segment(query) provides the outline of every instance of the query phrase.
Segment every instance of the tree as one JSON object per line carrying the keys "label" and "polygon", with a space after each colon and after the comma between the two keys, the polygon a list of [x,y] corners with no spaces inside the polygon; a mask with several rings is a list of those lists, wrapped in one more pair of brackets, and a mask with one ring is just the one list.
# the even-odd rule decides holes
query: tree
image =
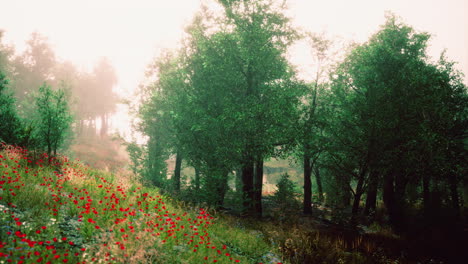
{"label": "tree", "polygon": [[[295,38],[295,32],[290,26],[288,20],[282,13],[281,6],[276,6],[273,1],[259,0],[257,1],[220,1],[225,12],[219,16],[212,15],[206,7],[187,30],[188,35],[181,51],[175,56],[157,65],[155,79],[151,90],[141,108],[143,117],[142,128],[149,137],[148,147],[153,137],[159,149],[177,155],[176,162],[180,164],[182,154],[188,164],[196,167],[197,175],[202,177],[197,181],[210,203],[216,206],[222,206],[227,188],[228,173],[241,167],[245,210],[248,214],[261,216],[261,196],[263,173],[263,160],[285,150],[294,143],[291,132],[297,115],[298,94],[293,72],[284,55],[288,46]],[[179,188],[179,164],[173,176],[175,189]]]}
{"label": "tree", "polygon": [[35,93],[37,88],[45,81],[49,81],[54,79],[53,71],[56,64],[56,58],[53,50],[48,42],[47,38],[36,32],[35,31],[27,42],[27,48],[22,54],[14,58],[12,63],[14,67],[14,74],[12,78],[14,82],[14,86],[15,94],[24,109],[21,109],[24,116],[30,115],[33,110],[28,108],[28,104],[27,101],[31,99],[32,94]]}
{"label": "tree", "polygon": [[20,134],[22,127],[20,119],[16,111],[15,103],[15,99],[12,95],[8,90],[8,81],[5,75],[0,71],[0,141],[4,142],[8,144],[19,144],[21,138]]}
{"label": "tree", "polygon": [[[448,193],[442,183],[452,180],[452,184],[457,185],[458,179],[451,173],[447,174],[448,153],[458,153],[454,156],[461,155],[460,149],[461,127],[466,121],[466,115],[460,113],[466,113],[466,88],[459,77],[447,63],[441,62],[434,64],[429,62],[426,51],[429,34],[416,32],[413,28],[400,22],[394,15],[388,15],[386,23],[364,44],[355,46],[334,73],[332,89],[337,104],[334,140],[340,144],[332,155],[345,174],[353,176],[351,191],[354,195],[353,216],[357,215],[361,197],[367,189],[367,212],[375,207],[378,186],[382,186],[383,198],[391,224],[399,231],[406,230],[408,202],[408,187],[422,185],[422,199],[427,209],[434,212],[438,210],[435,206],[428,206],[432,200],[433,194]],[[455,188],[452,186],[452,200],[457,200]],[[458,142],[450,149],[448,142]],[[454,129],[451,133],[442,127]]]}
{"label": "tree", "polygon": [[2,72],[6,75],[11,77],[10,75],[12,74],[13,70],[13,66],[11,62],[11,60],[14,54],[14,48],[11,46],[3,44],[2,41],[4,31],[0,30],[0,72]]}
{"label": "tree", "polygon": [[[148,170],[145,175],[154,184],[159,187],[169,187],[177,192],[180,190],[180,180],[181,160],[182,152],[176,139],[177,135],[174,125],[175,105],[177,101],[178,95],[184,85],[179,63],[181,59],[172,53],[166,53],[155,60],[148,72],[148,78],[156,79],[147,85],[142,87],[141,94],[142,103],[139,109],[139,116],[141,121],[138,125],[139,131],[148,136],[148,140],[146,144]],[[171,154],[176,154],[176,168],[173,177],[173,184],[170,186],[165,185],[167,166],[165,162]]]}
{"label": "tree", "polygon": [[319,184],[319,195],[322,196],[321,189],[320,173],[318,166],[318,160],[322,152],[325,148],[326,142],[324,141],[323,132],[327,122],[324,118],[326,116],[325,109],[327,104],[320,96],[326,94],[325,86],[326,86],[324,77],[330,60],[332,42],[320,35],[308,33],[307,37],[312,49],[314,62],[317,68],[315,74],[313,83],[306,86],[305,93],[302,98],[301,113],[299,119],[299,132],[297,137],[298,143],[298,150],[296,154],[298,154],[303,163],[304,175],[304,189],[303,210],[304,214],[312,214],[312,172],[315,171],[317,182]]}
{"label": "tree", "polygon": [[36,104],[38,115],[38,120],[39,120],[37,133],[40,141],[40,147],[46,149],[50,162],[52,157],[56,155],[59,148],[64,145],[64,144],[71,132],[71,126],[73,119],[68,105],[66,92],[63,86],[57,90],[53,90],[51,87],[44,83],[39,89],[39,92],[36,97]]}
{"label": "tree", "polygon": [[293,78],[294,73],[283,55],[288,47],[297,37],[296,31],[290,26],[289,20],[283,13],[285,6],[276,4],[272,1],[220,1],[224,8],[226,16],[226,28],[233,28],[232,37],[227,39],[227,46],[224,50],[233,51],[222,55],[229,56],[234,70],[230,75],[239,76],[231,86],[238,88],[235,91],[236,97],[232,100],[237,106],[238,117],[236,121],[239,125],[236,135],[240,135],[242,139],[240,152],[241,156],[239,162],[242,168],[242,179],[244,198],[244,206],[247,213],[258,217],[262,215],[261,199],[263,172],[262,174],[263,160],[274,155],[274,149],[280,146],[284,149],[293,144],[293,140],[289,136],[297,116],[298,90]]}

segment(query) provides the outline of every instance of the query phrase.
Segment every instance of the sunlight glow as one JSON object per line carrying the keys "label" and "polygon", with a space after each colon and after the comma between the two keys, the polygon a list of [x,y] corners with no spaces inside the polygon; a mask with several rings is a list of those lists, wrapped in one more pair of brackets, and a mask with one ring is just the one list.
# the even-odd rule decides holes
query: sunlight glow
{"label": "sunlight glow", "polygon": [[[32,32],[37,31],[49,38],[58,58],[70,61],[82,69],[89,70],[100,57],[108,57],[116,69],[119,81],[116,90],[121,96],[128,98],[143,80],[146,67],[162,49],[175,47],[183,35],[184,29],[200,6],[200,1],[178,0],[165,1],[159,0],[89,0],[79,1],[47,0],[39,1],[15,0],[2,4],[2,14],[0,18],[0,29],[5,30],[5,43],[11,43],[17,48],[17,52],[24,50],[26,41]],[[307,31],[322,32],[331,37],[338,36],[346,42],[352,40],[360,42],[365,41],[370,35],[378,30],[378,26],[384,22],[384,14],[387,9],[402,17],[404,21],[419,30],[433,34],[429,52],[432,57],[437,58],[443,49],[447,49],[447,56],[451,59],[459,62],[458,68],[468,75],[468,1],[462,0],[384,0],[380,1],[364,0],[351,1],[341,0],[321,1],[299,0],[290,0],[288,14],[293,17],[294,24]],[[310,79],[309,73],[312,69],[310,52],[306,44],[302,43],[295,46],[290,54],[292,63],[300,69],[302,78]],[[127,117],[114,118],[114,126],[124,129],[128,127],[128,116],[123,109],[118,115],[126,115]]]}

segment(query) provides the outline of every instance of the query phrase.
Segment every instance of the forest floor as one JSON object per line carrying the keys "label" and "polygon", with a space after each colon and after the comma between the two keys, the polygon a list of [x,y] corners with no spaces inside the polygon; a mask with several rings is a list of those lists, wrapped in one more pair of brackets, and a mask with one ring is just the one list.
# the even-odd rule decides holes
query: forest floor
{"label": "forest floor", "polygon": [[468,231],[466,227],[463,232],[457,229],[448,226],[444,228],[434,226],[427,228],[415,229],[411,233],[396,235],[385,222],[379,219],[368,225],[351,226],[343,219],[349,219],[350,215],[330,216],[332,209],[321,206],[314,207],[312,215],[303,215],[299,210],[286,212],[283,216],[269,213],[276,210],[271,204],[266,203],[264,210],[269,216],[261,220],[254,220],[250,224],[253,229],[260,230],[267,238],[279,244],[283,257],[292,263],[412,263],[416,264],[431,263],[464,263],[468,257],[467,247],[468,243]]}

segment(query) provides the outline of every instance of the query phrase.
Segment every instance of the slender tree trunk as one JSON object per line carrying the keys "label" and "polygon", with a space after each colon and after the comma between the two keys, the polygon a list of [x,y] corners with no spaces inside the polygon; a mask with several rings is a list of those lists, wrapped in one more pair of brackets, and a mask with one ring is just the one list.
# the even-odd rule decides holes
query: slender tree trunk
{"label": "slender tree trunk", "polygon": [[352,209],[352,216],[354,220],[357,216],[359,211],[359,206],[362,194],[363,194],[363,188],[365,177],[365,173],[363,174],[361,174],[358,180],[358,181],[354,195],[354,197]]}
{"label": "slender tree trunk", "polygon": [[462,200],[461,198],[463,206],[468,206],[468,177],[465,176],[463,179],[462,183],[463,185],[463,189]]}
{"label": "slender tree trunk", "polygon": [[384,204],[387,210],[387,212],[390,217],[391,218],[394,213],[395,206],[394,189],[394,177],[393,172],[387,172],[384,177],[383,192],[383,198]]}
{"label": "slender tree trunk", "polygon": [[431,203],[430,184],[430,177],[429,173],[424,173],[422,181],[423,187],[423,202],[424,214],[426,217],[430,217]]}
{"label": "slender tree trunk", "polygon": [[323,191],[322,180],[320,172],[320,170],[319,166],[315,165],[314,168],[315,173],[316,181],[318,192],[318,198],[320,203],[323,203],[324,198],[323,195]]}
{"label": "slender tree trunk", "polygon": [[263,177],[263,158],[259,157],[256,161],[255,166],[254,188],[254,199],[255,217],[260,218],[262,217],[262,197]]}
{"label": "slender tree trunk", "polygon": [[181,182],[180,184],[181,178],[181,172],[182,156],[178,151],[176,155],[176,160],[175,164],[173,180],[174,180],[174,189],[176,193],[178,193],[180,192],[180,188]]}
{"label": "slender tree trunk", "polygon": [[195,173],[195,189],[198,190],[200,189],[200,173],[198,168],[196,167],[194,167]]}
{"label": "slender tree trunk", "polygon": [[218,184],[216,185],[217,195],[215,205],[218,209],[223,207],[224,203],[225,195],[228,189],[228,171],[224,171],[226,172],[221,173]]}
{"label": "slender tree trunk", "polygon": [[91,136],[95,137],[97,137],[95,136],[99,134],[98,133],[96,125],[96,118],[93,119],[91,124],[92,124],[93,135]]}
{"label": "slender tree trunk", "polygon": [[369,182],[367,188],[366,205],[365,203],[364,215],[369,216],[371,212],[375,212],[376,208],[377,195],[378,185],[378,175],[374,169],[371,169],[369,176]]}
{"label": "slender tree trunk", "polygon": [[47,146],[48,163],[49,165],[51,164],[52,156],[52,148],[51,143],[48,143]]}
{"label": "slender tree trunk", "polygon": [[452,206],[455,211],[455,214],[458,219],[460,216],[460,201],[458,191],[458,186],[456,176],[453,174],[452,174],[450,175],[449,176],[450,194],[451,198]]}
{"label": "slender tree trunk", "polygon": [[308,150],[307,147],[304,153],[303,161],[304,163],[304,192],[303,209],[303,213],[307,215],[313,214],[312,213],[312,182],[311,178],[312,170],[312,163],[310,155]]}
{"label": "slender tree trunk", "polygon": [[239,167],[238,170],[237,168],[235,172],[236,176],[236,179],[235,184],[236,192],[241,192],[242,190],[242,171]]}
{"label": "slender tree trunk", "polygon": [[243,213],[247,215],[254,216],[253,200],[254,202],[253,191],[254,166],[254,160],[251,154],[246,154],[244,163],[242,167],[242,178],[243,200]]}
{"label": "slender tree trunk", "polygon": [[105,114],[104,113],[101,117],[101,125],[100,136],[103,137],[107,135],[108,125],[107,115]]}
{"label": "slender tree trunk", "polygon": [[80,119],[78,122],[77,134],[80,135],[81,135],[83,131],[84,121]]}
{"label": "slender tree trunk", "polygon": [[396,172],[395,171],[388,173],[384,180],[384,192],[383,194],[384,202],[388,212],[390,224],[394,227],[395,231],[399,232],[403,231],[406,225],[404,211],[405,205],[404,196],[406,185],[406,181],[400,171]]}

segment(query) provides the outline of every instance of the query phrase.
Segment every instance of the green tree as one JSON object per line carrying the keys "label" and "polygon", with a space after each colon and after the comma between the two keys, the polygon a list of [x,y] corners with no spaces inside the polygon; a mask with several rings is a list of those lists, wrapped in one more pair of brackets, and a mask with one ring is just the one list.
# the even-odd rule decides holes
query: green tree
{"label": "green tree", "polygon": [[3,44],[2,42],[4,31],[0,30],[0,72],[2,72],[6,75],[11,77],[10,75],[12,74],[13,70],[13,66],[11,62],[11,60],[14,54],[14,48],[11,46]]}
{"label": "green tree", "polygon": [[16,112],[15,101],[16,101],[11,92],[8,91],[8,81],[5,75],[0,71],[0,141],[4,142],[8,144],[20,144],[21,131],[22,127],[20,119]]}
{"label": "green tree", "polygon": [[303,210],[304,214],[312,214],[312,173],[314,170],[319,191],[319,196],[322,200],[322,188],[320,174],[320,170],[318,166],[318,160],[326,146],[325,138],[323,135],[325,126],[327,125],[327,116],[326,111],[328,107],[326,99],[327,87],[326,78],[326,72],[329,68],[331,59],[331,52],[332,42],[321,35],[308,33],[306,37],[312,49],[313,61],[317,68],[315,74],[313,82],[305,86],[305,92],[301,99],[300,113],[299,118],[299,129],[297,137],[298,147],[296,154],[303,163],[304,174],[304,189]]}
{"label": "green tree", "polygon": [[[361,196],[367,191],[366,212],[375,207],[378,186],[382,186],[383,198],[392,225],[398,230],[405,230],[408,216],[408,189],[422,185],[422,201],[433,212],[437,211],[436,206],[428,206],[430,201],[444,201],[443,196],[433,200],[435,194],[448,194],[446,182],[452,180],[452,185],[457,185],[459,181],[454,172],[447,174],[445,164],[449,162],[448,153],[455,153],[455,157],[460,155],[460,137],[462,124],[466,124],[466,88],[463,84],[460,76],[447,63],[441,62],[434,64],[429,62],[426,51],[429,34],[416,32],[413,28],[400,22],[394,15],[389,15],[386,22],[377,33],[372,36],[368,42],[354,47],[334,73],[332,89],[336,102],[333,139],[338,143],[331,155],[344,175],[350,175],[350,191],[354,194],[353,211],[354,217],[358,213]],[[453,200],[457,200],[455,186],[452,186]],[[452,149],[449,142],[453,142]]]}
{"label": "green tree", "polygon": [[50,163],[52,157],[56,155],[58,149],[64,145],[69,138],[71,131],[71,126],[73,119],[68,106],[66,88],[62,86],[60,89],[54,90],[45,83],[39,88],[39,92],[36,97],[36,104],[38,115],[38,123],[37,132],[40,143],[40,147],[47,151]]}
{"label": "green tree", "polygon": [[[262,215],[261,198],[263,175],[263,160],[274,155],[279,146],[284,150],[293,144],[293,139],[289,137],[296,119],[299,90],[294,79],[294,73],[284,55],[290,44],[297,38],[297,34],[290,24],[289,20],[284,14],[285,5],[266,0],[258,1],[220,1],[224,7],[226,17],[224,27],[228,29],[233,28],[228,37],[222,37],[223,44],[214,49],[216,55],[228,61],[232,70],[225,72],[224,85],[233,90],[228,90],[233,97],[229,102],[232,106],[226,108],[232,113],[227,119],[234,120],[235,128],[234,135],[241,139],[236,148],[241,155],[237,161],[242,169],[242,181],[244,197],[244,206],[247,214],[258,216]],[[215,64],[218,69],[221,65]]]}
{"label": "green tree", "polygon": [[[148,78],[156,78],[148,85],[142,87],[142,102],[138,112],[141,121],[138,125],[138,130],[148,137],[145,150],[146,150],[147,170],[143,175],[158,187],[167,187],[178,192],[180,189],[180,169],[182,152],[176,139],[177,135],[174,127],[175,107],[179,92],[185,84],[181,75],[182,70],[179,64],[180,60],[175,54],[165,53],[161,57],[157,58],[150,68]],[[167,168],[166,161],[172,153],[176,155],[176,169],[173,176],[173,184],[166,186],[166,178]]]}
{"label": "green tree", "polygon": [[[284,55],[289,44],[294,40],[296,35],[282,11],[283,6],[276,5],[273,1],[257,0],[259,1],[221,1],[225,13],[215,17],[206,7],[195,19],[187,30],[188,34],[183,47],[179,54],[161,64],[157,65],[154,86],[142,106],[142,128],[149,137],[148,147],[153,137],[156,149],[177,155],[176,163],[180,164],[180,154],[191,165],[195,167],[198,176],[203,175],[198,181],[211,204],[222,206],[227,187],[228,173],[241,167],[243,183],[244,203],[247,214],[261,216],[261,196],[263,173],[263,160],[285,150],[294,143],[291,132],[297,115],[298,91],[293,72]],[[179,188],[178,164],[174,176],[175,189]]]}

